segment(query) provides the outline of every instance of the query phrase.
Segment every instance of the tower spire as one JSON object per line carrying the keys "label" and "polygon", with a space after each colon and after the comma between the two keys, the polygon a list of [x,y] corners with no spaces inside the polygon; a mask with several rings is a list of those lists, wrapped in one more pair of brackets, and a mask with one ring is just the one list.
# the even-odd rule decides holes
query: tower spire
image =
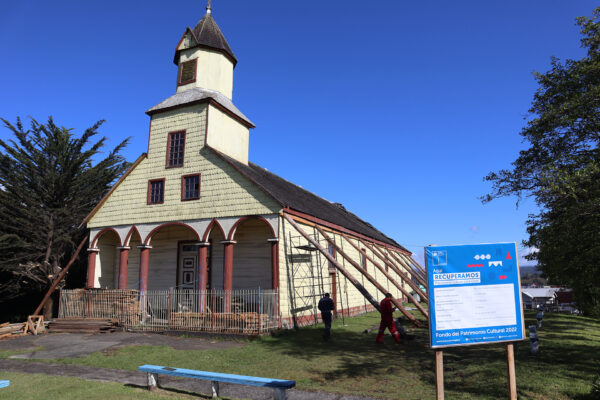
{"label": "tower spire", "polygon": [[206,9],[207,14],[211,14],[211,9],[212,11],[211,4],[211,0],[208,0],[207,6]]}

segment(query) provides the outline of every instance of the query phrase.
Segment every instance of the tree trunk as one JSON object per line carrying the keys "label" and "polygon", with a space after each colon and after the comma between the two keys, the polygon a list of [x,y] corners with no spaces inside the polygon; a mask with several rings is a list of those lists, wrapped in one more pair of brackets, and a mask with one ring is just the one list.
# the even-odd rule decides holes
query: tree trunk
{"label": "tree trunk", "polygon": [[44,316],[44,321],[51,320],[53,317],[53,308],[54,300],[50,297],[49,297],[44,306],[42,312]]}

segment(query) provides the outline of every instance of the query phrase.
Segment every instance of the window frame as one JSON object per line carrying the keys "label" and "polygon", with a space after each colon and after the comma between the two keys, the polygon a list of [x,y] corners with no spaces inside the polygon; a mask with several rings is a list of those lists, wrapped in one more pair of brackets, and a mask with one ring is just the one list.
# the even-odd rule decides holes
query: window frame
{"label": "window frame", "polygon": [[[177,81],[177,85],[180,86],[196,82],[197,76],[197,58],[194,58],[194,59],[179,63],[179,68]],[[193,63],[194,67],[193,69],[194,73],[193,77],[191,80],[185,81],[181,81],[182,76],[183,72],[183,68],[184,64],[190,64],[188,63]]]}
{"label": "window frame", "polygon": [[[168,133],[167,138],[166,158],[165,165],[166,168],[179,168],[183,167],[185,158],[185,149],[187,133],[186,130],[178,130],[176,131],[172,131]],[[171,137],[176,134],[180,134],[181,132],[183,135],[182,151],[181,162],[180,164],[173,165],[169,165],[170,157],[171,149],[172,151],[171,142],[172,142]]]}
{"label": "window frame", "polygon": [[361,267],[365,270],[367,270],[367,260],[366,249],[364,248],[362,248],[360,252],[361,254],[360,260],[361,262]]}
{"label": "window frame", "polygon": [[[337,256],[335,248],[330,242],[328,245],[327,251],[337,262]],[[328,261],[328,272],[329,274],[333,273],[335,274],[337,269],[335,265],[330,261]]]}
{"label": "window frame", "polygon": [[[201,187],[201,174],[199,173],[194,173],[196,174],[191,174],[183,175],[181,178],[181,201],[189,201],[196,200],[200,199]],[[198,196],[196,197],[185,198],[185,182],[186,178],[189,178],[197,176],[198,178]]]}
{"label": "window frame", "polygon": [[[147,205],[164,204],[165,196],[165,189],[166,185],[165,182],[165,178],[159,178],[157,179],[152,179],[148,180],[147,195]],[[158,182],[162,182],[162,200],[159,202],[151,202],[152,186],[152,184]]]}

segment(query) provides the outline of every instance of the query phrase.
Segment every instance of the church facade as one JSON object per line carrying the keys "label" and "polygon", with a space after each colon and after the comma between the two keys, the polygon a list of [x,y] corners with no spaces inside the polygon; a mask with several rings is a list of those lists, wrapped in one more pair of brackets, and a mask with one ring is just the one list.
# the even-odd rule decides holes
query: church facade
{"label": "church facade", "polygon": [[286,326],[317,321],[316,304],[325,291],[332,293],[338,314],[350,315],[371,310],[372,306],[356,284],[378,299],[388,290],[398,299],[413,300],[409,293],[425,294],[418,290],[421,274],[409,251],[340,205],[321,198],[277,176],[248,160],[249,138],[254,125],[233,103],[233,71],[238,61],[208,9],[206,14],[193,29],[187,28],[176,48],[174,62],[177,66],[177,85],[175,94],[148,110],[150,121],[148,151],[138,158],[84,221],[90,230],[87,288],[96,290],[119,289],[136,290],[142,293],[160,290],[230,291],[256,289],[277,291],[279,323]]}

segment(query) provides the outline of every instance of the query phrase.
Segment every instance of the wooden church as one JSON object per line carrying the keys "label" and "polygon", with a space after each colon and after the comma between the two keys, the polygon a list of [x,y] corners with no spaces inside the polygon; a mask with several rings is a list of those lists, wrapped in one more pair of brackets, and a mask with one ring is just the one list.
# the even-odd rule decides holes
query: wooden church
{"label": "wooden church", "polygon": [[[187,28],[176,46],[174,60],[177,67],[176,93],[146,111],[150,118],[148,151],[140,156],[84,221],[90,230],[87,289],[76,295],[65,290],[61,298],[61,316],[87,312],[87,316],[137,316],[132,327],[157,326],[161,329],[219,330],[215,320],[242,320],[250,313],[258,314],[259,330],[302,325],[320,321],[316,304],[325,291],[332,294],[338,316],[347,316],[372,310],[387,291],[392,293],[396,303],[407,317],[415,320],[403,303],[409,301],[426,315],[413,293],[426,300],[424,273],[405,248],[338,204],[319,197],[249,161],[248,156],[250,130],[256,126],[233,103],[233,74],[237,59],[207,7],[206,14],[193,29]],[[87,305],[76,304],[85,294]],[[212,328],[206,326],[212,317]]]}

